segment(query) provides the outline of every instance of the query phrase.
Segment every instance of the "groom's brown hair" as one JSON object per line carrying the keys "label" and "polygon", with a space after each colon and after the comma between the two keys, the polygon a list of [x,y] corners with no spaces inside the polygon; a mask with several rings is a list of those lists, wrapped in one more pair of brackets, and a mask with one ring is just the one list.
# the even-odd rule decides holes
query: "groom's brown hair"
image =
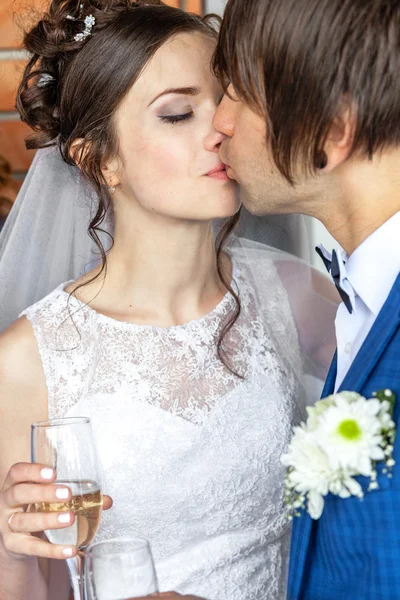
{"label": "groom's brown hair", "polygon": [[321,157],[321,150],[343,99],[350,98],[357,117],[352,153],[360,152],[371,158],[374,153],[383,149],[400,145],[400,0],[228,0],[214,62],[215,73],[226,83],[231,82],[238,96],[266,117],[268,137],[277,166],[289,181],[293,181],[294,165],[300,159],[306,171],[311,172],[317,167]]}

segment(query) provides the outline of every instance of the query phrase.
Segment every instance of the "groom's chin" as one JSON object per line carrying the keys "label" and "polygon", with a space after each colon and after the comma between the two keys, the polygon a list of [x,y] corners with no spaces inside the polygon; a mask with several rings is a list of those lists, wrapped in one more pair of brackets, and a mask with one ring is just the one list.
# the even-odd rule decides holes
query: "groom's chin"
{"label": "groom's chin", "polygon": [[255,216],[261,216],[265,215],[270,214],[270,209],[269,211],[268,205],[262,203],[258,197],[252,196],[249,192],[242,188],[241,187],[240,195],[240,199],[243,205],[249,213]]}

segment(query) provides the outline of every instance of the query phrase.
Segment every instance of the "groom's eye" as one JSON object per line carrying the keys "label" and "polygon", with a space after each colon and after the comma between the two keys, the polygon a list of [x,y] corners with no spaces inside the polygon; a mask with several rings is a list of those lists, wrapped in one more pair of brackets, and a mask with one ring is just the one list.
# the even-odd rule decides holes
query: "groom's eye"
{"label": "groom's eye", "polygon": [[159,118],[164,122],[171,123],[169,124],[174,124],[191,119],[194,115],[193,111],[184,114],[159,116]]}

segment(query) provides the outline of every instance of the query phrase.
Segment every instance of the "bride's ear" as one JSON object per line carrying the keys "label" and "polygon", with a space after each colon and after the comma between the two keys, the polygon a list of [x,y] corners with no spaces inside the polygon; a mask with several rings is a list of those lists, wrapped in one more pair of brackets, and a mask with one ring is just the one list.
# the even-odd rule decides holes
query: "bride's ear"
{"label": "bride's ear", "polygon": [[[82,138],[78,138],[71,144],[70,153],[70,158],[73,160],[77,167],[84,171],[84,161],[90,149],[90,142],[88,142]],[[102,166],[101,170],[105,181],[110,188],[115,188],[120,182],[118,174],[119,170],[118,158],[111,159]]]}
{"label": "bride's ear", "polygon": [[102,173],[105,180],[110,188],[116,188],[120,183],[120,179],[119,175],[120,169],[118,158],[113,158],[108,161],[102,165]]}

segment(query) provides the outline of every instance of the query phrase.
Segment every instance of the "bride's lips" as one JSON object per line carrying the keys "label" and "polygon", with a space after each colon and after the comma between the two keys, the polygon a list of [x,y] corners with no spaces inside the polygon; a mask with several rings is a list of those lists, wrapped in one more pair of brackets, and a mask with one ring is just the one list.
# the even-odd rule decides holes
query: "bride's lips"
{"label": "bride's lips", "polygon": [[223,162],[222,164],[224,165],[226,173],[227,173],[228,179],[235,181],[236,181],[236,177],[235,179],[234,173],[230,165],[226,162],[225,163],[224,157],[223,157],[220,152],[220,158],[221,158]]}
{"label": "bride's lips", "polygon": [[225,164],[221,163],[219,166],[213,169],[206,174],[206,176],[207,176],[214,179],[226,181],[229,180],[229,179],[226,172],[226,168]]}

